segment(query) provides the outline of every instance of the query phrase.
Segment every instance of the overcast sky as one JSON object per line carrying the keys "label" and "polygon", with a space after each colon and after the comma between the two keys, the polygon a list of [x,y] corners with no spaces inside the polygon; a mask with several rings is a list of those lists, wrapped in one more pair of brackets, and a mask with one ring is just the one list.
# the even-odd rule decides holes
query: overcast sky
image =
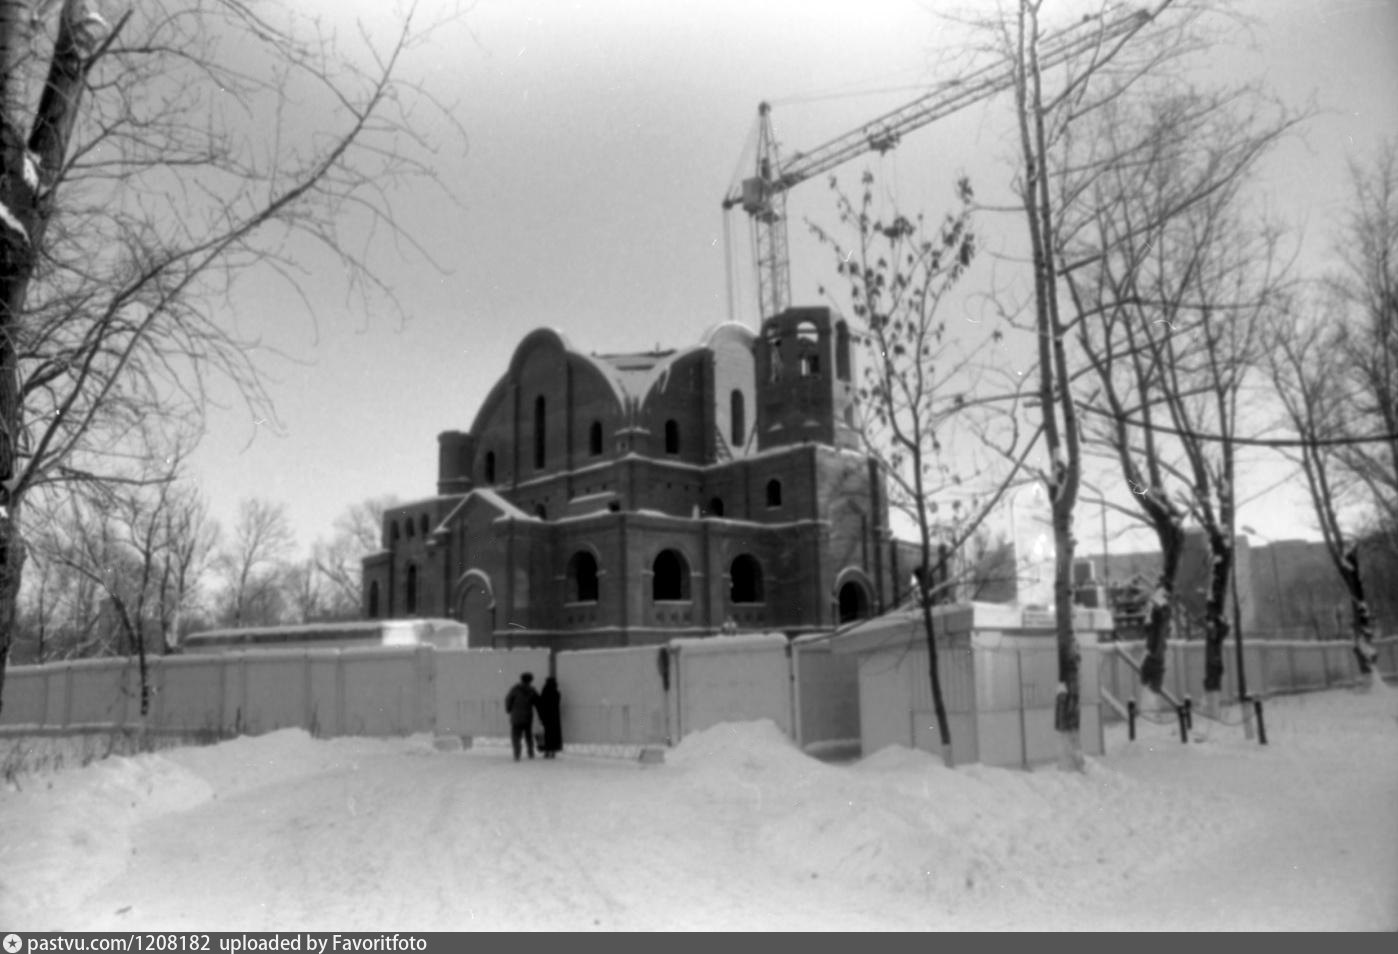
{"label": "overcast sky", "polygon": [[[399,223],[432,251],[441,269],[411,255],[382,257],[382,269],[410,320],[345,310],[342,275],[324,269],[306,284],[321,305],[313,323],[289,295],[254,286],[239,299],[239,323],[298,359],[267,364],[281,432],[235,405],[215,413],[193,464],[220,520],[230,524],[238,499],[254,494],[288,504],[302,548],[330,534],[332,520],[353,502],[389,492],[407,500],[435,493],[437,433],[470,427],[482,399],[528,330],[550,325],[584,351],[686,346],[728,315],[722,199],[732,183],[760,101],[772,101],[777,134],[787,152],[813,147],[907,101],[958,66],[954,30],[936,14],[988,6],[932,0],[782,0],[778,2],[535,2],[479,0],[409,60],[408,69],[453,109],[467,140],[442,132],[434,165],[455,206],[435,190],[397,192],[394,207]],[[1398,125],[1398,5],[1386,0],[1261,0],[1246,5],[1261,18],[1257,51],[1219,50],[1219,69],[1262,74],[1278,95],[1298,105],[1312,96],[1323,112],[1271,162],[1261,186],[1276,209],[1305,227],[1307,255],[1318,264],[1345,197],[1345,162],[1366,155]],[[866,167],[897,192],[901,207],[942,216],[957,174],[968,174],[982,196],[1004,189],[1012,174],[1002,122],[1008,104],[1000,98],[939,121],[907,137],[890,157],[852,162],[839,172],[851,181]],[[805,220],[833,221],[833,202],[822,180],[794,189],[790,199],[794,303],[815,304],[832,271],[829,254],[805,238]],[[1283,493],[1245,506],[1239,520],[1272,537],[1311,535],[1303,496]],[[328,21],[350,31],[358,17],[375,38],[389,25],[381,4],[317,1]],[[745,220],[732,220],[740,320],[751,322],[756,309]],[[1022,223],[1001,218],[981,224],[988,248]]]}

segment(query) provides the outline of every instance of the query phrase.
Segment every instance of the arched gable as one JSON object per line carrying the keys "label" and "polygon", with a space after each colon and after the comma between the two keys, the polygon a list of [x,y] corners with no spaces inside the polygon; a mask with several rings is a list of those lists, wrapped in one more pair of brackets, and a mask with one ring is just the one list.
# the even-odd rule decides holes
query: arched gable
{"label": "arched gable", "polygon": [[[626,406],[623,391],[602,363],[575,350],[564,336],[550,328],[538,328],[526,335],[515,349],[506,372],[490,390],[471,427],[476,456],[471,473],[480,484],[505,483],[525,477],[565,459],[570,450],[567,443],[571,434],[573,454],[588,454],[591,424],[601,420],[605,436],[622,425]],[[486,476],[485,459],[493,454],[493,475]],[[541,449],[544,467],[537,466]]]}

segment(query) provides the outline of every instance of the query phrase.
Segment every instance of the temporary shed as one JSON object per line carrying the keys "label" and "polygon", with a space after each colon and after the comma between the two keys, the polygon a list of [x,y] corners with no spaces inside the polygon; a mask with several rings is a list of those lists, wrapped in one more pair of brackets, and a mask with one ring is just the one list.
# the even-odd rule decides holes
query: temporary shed
{"label": "temporary shed", "polygon": [[[1026,767],[1055,759],[1060,751],[1053,720],[1058,681],[1053,612],[1007,604],[969,603],[937,606],[933,610],[940,680],[951,733],[953,762]],[[929,675],[929,662],[921,609],[912,605],[853,626],[830,641],[833,652],[857,657],[861,749],[867,755],[892,744],[940,752]],[[1109,611],[1077,607],[1074,612],[1075,630],[1081,652],[1081,741],[1086,754],[1101,754],[1103,748],[1097,644],[1113,630]]]}

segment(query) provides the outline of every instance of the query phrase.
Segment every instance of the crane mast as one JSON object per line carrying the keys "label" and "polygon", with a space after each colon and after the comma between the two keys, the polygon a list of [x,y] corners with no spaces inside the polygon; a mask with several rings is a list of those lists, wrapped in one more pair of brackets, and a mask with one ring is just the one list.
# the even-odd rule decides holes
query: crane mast
{"label": "crane mast", "polygon": [[[801,182],[831,170],[866,151],[884,153],[896,147],[904,135],[1014,85],[1015,65],[1002,62],[986,66],[961,79],[949,81],[916,99],[818,147],[782,161],[772,125],[770,104],[760,103],[755,175],[745,179],[723,199],[724,211],[740,206],[751,218],[758,279],[760,316],[763,320],[789,308],[791,298],[786,216],[786,193]],[[1133,10],[1113,16],[1091,16],[1047,39],[1039,51],[1040,67],[1057,65],[1115,40],[1130,37],[1153,18],[1146,10]]]}

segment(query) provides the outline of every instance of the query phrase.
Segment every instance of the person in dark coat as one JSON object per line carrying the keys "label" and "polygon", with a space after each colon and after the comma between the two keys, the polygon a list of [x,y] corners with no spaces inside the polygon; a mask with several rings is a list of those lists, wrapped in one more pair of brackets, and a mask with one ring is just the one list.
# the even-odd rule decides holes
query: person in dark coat
{"label": "person in dark coat", "polygon": [[544,758],[551,759],[562,749],[561,726],[561,697],[555,677],[548,677],[539,696],[537,707],[543,731],[543,740],[542,749]]}
{"label": "person in dark coat", "polygon": [[532,727],[534,710],[538,700],[538,692],[532,687],[533,673],[525,672],[520,675],[520,681],[508,692],[504,703],[509,716],[511,727],[511,741],[515,761],[521,758],[522,741],[527,744],[528,757],[532,760],[535,756],[535,751]]}

